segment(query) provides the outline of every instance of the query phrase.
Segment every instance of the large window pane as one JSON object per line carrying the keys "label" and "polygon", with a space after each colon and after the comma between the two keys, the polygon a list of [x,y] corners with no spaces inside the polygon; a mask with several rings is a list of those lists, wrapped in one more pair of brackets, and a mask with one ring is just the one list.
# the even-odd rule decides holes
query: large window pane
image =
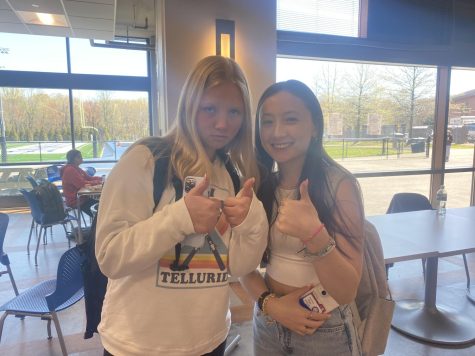
{"label": "large window pane", "polygon": [[73,91],[76,147],[82,151],[84,159],[105,160],[115,160],[119,158],[132,142],[149,134],[148,93],[142,92],[98,91],[83,91],[77,90]]}
{"label": "large window pane", "polygon": [[0,33],[0,69],[9,70],[47,72],[59,72],[63,73],[67,72],[66,43],[65,38],[4,33]]}
{"label": "large window pane", "polygon": [[0,167],[0,195],[18,194],[17,188],[31,188],[25,177],[30,175],[36,178],[46,178],[45,168],[48,164],[42,162],[49,161],[55,161],[64,162],[66,152],[71,149],[71,136],[68,92],[63,90],[26,89],[15,88],[0,88],[0,137],[1,163],[7,163],[11,165]]}
{"label": "large window pane", "polygon": [[88,39],[70,39],[71,61],[71,73],[88,74],[116,75],[135,76],[147,76],[147,52],[145,51],[118,49],[114,48],[92,47]]}
{"label": "large window pane", "polygon": [[472,175],[471,171],[466,173],[446,173],[444,180],[447,192],[447,207],[450,208],[465,207],[470,206],[470,199],[471,187]]}
{"label": "large window pane", "polygon": [[365,213],[367,216],[385,214],[389,206],[391,200],[394,194],[404,192],[409,192],[418,193],[429,197],[430,175],[412,175],[410,176],[394,176],[382,177],[358,178],[362,192],[364,201]]}
{"label": "large window pane", "polygon": [[431,150],[429,146],[434,123],[436,68],[426,67],[337,62],[283,58],[277,58],[277,80],[297,79],[306,83],[317,95],[322,107],[325,122],[324,143],[328,153],[352,172],[398,170],[431,168]]}
{"label": "large window pane", "polygon": [[475,136],[475,69],[453,69],[451,73],[451,82],[449,114],[449,122],[448,129],[452,135],[453,141],[450,147],[450,155],[447,155],[448,161],[445,167],[472,167],[474,150]]}
{"label": "large window pane", "polygon": [[277,29],[281,30],[325,34],[354,37],[358,37],[359,17],[359,0],[277,0]]}

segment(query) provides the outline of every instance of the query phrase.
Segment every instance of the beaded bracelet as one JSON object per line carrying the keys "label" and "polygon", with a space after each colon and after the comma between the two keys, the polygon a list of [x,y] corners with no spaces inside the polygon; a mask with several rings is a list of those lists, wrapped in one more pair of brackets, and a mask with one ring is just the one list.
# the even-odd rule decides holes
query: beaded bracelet
{"label": "beaded bracelet", "polygon": [[325,226],[322,222],[317,228],[313,234],[312,233],[311,237],[305,240],[301,240],[304,245],[305,245],[316,237],[325,227]]}
{"label": "beaded bracelet", "polygon": [[260,310],[263,311],[263,302],[266,297],[271,294],[271,292],[267,290],[260,295],[257,301],[257,305]]}
{"label": "beaded bracelet", "polygon": [[270,293],[263,299],[262,306],[262,311],[263,315],[268,315],[268,313],[266,309],[267,304],[270,299],[275,298],[276,298],[276,295],[274,293]]}

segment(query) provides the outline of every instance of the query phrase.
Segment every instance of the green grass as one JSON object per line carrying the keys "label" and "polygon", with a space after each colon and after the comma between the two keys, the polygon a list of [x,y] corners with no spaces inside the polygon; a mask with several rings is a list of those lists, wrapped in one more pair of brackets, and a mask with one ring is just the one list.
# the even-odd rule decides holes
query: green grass
{"label": "green grass", "polygon": [[[7,157],[7,162],[10,163],[39,162],[44,161],[66,161],[66,153],[41,153],[41,157],[38,151],[37,153],[25,154],[9,154]],[[92,143],[87,143],[89,144],[82,145],[79,149],[81,152],[84,159],[89,159],[93,158],[93,147]],[[8,148],[27,146],[27,144],[8,144]],[[99,147],[98,154],[100,157],[101,153],[102,147]]]}

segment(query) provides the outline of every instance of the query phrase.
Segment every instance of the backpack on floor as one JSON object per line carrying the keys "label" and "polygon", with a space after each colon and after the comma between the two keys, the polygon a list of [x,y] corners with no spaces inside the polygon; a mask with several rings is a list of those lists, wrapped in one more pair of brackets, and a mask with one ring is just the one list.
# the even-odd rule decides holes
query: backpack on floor
{"label": "backpack on floor", "polygon": [[[101,271],[98,264],[95,253],[95,247],[97,215],[93,219],[89,235],[84,237],[86,242],[80,248],[85,255],[85,259],[82,265],[83,278],[84,282],[84,295],[87,321],[84,336],[84,340],[93,337],[94,332],[98,332],[97,328],[100,322],[103,303],[107,288],[107,278]],[[155,163],[153,183],[153,194],[155,206],[157,206],[167,183],[167,176],[169,161],[169,156],[166,154],[159,157]],[[227,170],[231,177],[236,194],[239,191],[240,181],[239,177],[234,167],[228,158],[223,156],[222,158]],[[179,200],[182,196],[183,189],[181,180],[174,177],[172,181],[175,191],[175,200]],[[182,247],[179,243],[175,247],[176,252]],[[152,152],[153,147],[149,147]]]}
{"label": "backpack on floor", "polygon": [[60,221],[66,218],[66,214],[63,201],[61,194],[56,186],[50,182],[44,181],[33,189],[34,192],[39,202],[40,208],[43,214],[42,219],[43,224],[46,224],[54,222]]}
{"label": "backpack on floor", "polygon": [[365,236],[364,259],[361,280],[359,285],[355,302],[351,304],[354,318],[362,347],[363,355],[368,356],[380,355],[384,353],[390,329],[395,303],[392,299],[387,282],[386,272],[381,242],[377,230],[369,221],[365,220],[364,226]]}

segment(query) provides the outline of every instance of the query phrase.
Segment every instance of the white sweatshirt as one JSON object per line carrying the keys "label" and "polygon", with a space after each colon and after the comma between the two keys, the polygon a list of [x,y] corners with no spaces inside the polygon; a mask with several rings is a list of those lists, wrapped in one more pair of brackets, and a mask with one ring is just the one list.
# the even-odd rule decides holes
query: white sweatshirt
{"label": "white sweatshirt", "polygon": [[[201,237],[195,238],[190,237],[195,231],[183,198],[175,202],[175,190],[171,185],[167,186],[154,213],[153,188],[154,160],[148,148],[139,144],[123,156],[110,173],[101,196],[96,238],[96,255],[101,270],[109,279],[99,330],[103,345],[113,355],[198,355],[210,352],[226,339],[230,325],[228,273],[238,277],[253,271],[259,263],[267,242],[268,223],[261,202],[254,196],[247,216],[241,225],[231,229],[224,219],[220,220],[211,236],[212,242],[219,252],[218,258],[212,253],[210,244]],[[213,165],[216,179],[210,183],[217,197],[222,199],[235,193],[232,182],[223,164],[217,159]],[[194,246],[201,246],[185,271],[172,271],[169,267],[175,256],[174,245],[182,242],[181,262],[187,257]],[[219,267],[219,258],[224,263],[224,269]]]}

